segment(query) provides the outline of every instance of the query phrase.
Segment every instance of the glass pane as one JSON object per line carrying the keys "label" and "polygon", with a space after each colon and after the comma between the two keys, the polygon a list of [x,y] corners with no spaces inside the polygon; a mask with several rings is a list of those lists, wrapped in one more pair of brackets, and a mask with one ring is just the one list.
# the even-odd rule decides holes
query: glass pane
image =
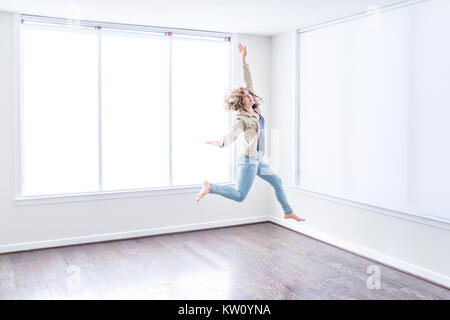
{"label": "glass pane", "polygon": [[229,114],[224,111],[223,104],[224,95],[229,85],[229,42],[191,40],[180,38],[173,38],[173,45],[173,181],[174,185],[198,184],[207,179],[217,183],[230,181],[229,172],[229,148],[220,148],[207,144],[206,141],[219,139],[229,131]]}
{"label": "glass pane", "polygon": [[408,11],[403,9],[383,13],[383,23],[376,29],[370,28],[367,19],[357,19],[302,34],[301,39],[301,134],[301,185],[311,190],[378,206],[405,210],[406,184],[405,166],[407,157],[407,125],[409,97],[409,59],[404,59],[409,56]]}
{"label": "glass pane", "polygon": [[348,167],[347,185],[349,194],[353,200],[378,206],[406,210],[407,177],[406,172],[408,137],[408,112],[410,100],[409,80],[410,76],[409,47],[409,8],[398,9],[382,13],[382,21],[378,28],[370,28],[369,18],[353,20],[347,23],[347,41],[348,64],[346,77],[348,94],[346,117],[346,156]]}
{"label": "glass pane", "polygon": [[23,26],[23,105],[24,109],[23,120],[23,171],[24,177],[23,192],[24,196],[95,191],[98,187],[98,41],[96,33],[49,29],[40,29]]}
{"label": "glass pane", "polygon": [[301,35],[301,44],[300,61],[301,65],[300,80],[300,152],[300,182],[303,187],[309,190],[340,196],[344,196],[346,163],[345,152],[345,133],[347,108],[345,72],[347,68],[345,42],[346,30],[343,24],[329,28],[325,28]]}
{"label": "glass pane", "polygon": [[371,17],[364,17],[301,34],[300,48],[300,186],[306,189],[388,209],[446,219],[450,219],[450,190],[447,186],[450,179],[450,151],[448,118],[450,117],[448,87],[450,80],[450,46],[447,40],[450,35],[449,20],[450,2],[435,0],[383,12],[378,23],[374,24]]}
{"label": "glass pane", "polygon": [[158,38],[145,35],[127,34],[115,32],[104,32],[102,36],[102,120],[103,180],[103,190],[111,190],[167,186],[169,182],[169,47],[169,38]]}
{"label": "glass pane", "polygon": [[420,213],[450,220],[450,190],[449,186],[450,178],[450,139],[450,129],[448,122],[450,115],[450,96],[448,92],[450,80],[450,44],[448,40],[450,36],[450,2],[443,0],[426,2],[413,7],[411,18],[412,29],[411,34],[411,95],[412,102],[409,117],[410,135],[408,171],[409,181],[408,199],[411,208]]}

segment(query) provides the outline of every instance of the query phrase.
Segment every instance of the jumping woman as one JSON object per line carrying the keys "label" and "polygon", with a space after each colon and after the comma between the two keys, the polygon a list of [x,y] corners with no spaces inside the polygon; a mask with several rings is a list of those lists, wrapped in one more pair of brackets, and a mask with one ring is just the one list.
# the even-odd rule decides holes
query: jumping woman
{"label": "jumping woman", "polygon": [[244,201],[254,181],[256,175],[271,184],[275,192],[276,197],[282,207],[285,219],[294,219],[297,221],[305,221],[294,213],[287,200],[285,193],[283,189],[281,180],[266,163],[262,160],[265,150],[264,118],[261,114],[259,105],[263,100],[253,92],[253,86],[248,64],[246,63],[247,49],[238,42],[238,47],[242,61],[244,85],[229,91],[226,95],[224,103],[227,110],[235,112],[233,124],[231,131],[220,140],[207,141],[206,143],[222,148],[229,145],[239,138],[240,153],[238,163],[238,169],[237,188],[211,183],[206,180],[196,198],[197,202],[208,193],[217,194],[230,199],[240,202]]}

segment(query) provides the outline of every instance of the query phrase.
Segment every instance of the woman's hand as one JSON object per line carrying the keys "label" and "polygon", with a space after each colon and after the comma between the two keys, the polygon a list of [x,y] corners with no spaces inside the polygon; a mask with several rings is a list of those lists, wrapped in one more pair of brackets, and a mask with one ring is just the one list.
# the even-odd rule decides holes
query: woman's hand
{"label": "woman's hand", "polygon": [[210,144],[214,146],[218,146],[221,145],[221,141],[217,140],[213,140],[211,141],[206,141],[207,144]]}
{"label": "woman's hand", "polygon": [[241,53],[242,63],[245,64],[246,62],[247,51],[246,46],[244,46],[240,43],[237,44],[239,52]]}

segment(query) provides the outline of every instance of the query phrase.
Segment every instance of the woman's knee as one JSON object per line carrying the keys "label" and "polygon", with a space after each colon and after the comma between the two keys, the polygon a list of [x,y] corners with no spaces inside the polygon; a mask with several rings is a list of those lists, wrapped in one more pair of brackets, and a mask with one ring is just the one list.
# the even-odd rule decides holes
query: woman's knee
{"label": "woman's knee", "polygon": [[273,183],[277,185],[281,185],[282,181],[282,180],[278,175],[274,175],[270,178],[272,178]]}
{"label": "woman's knee", "polygon": [[239,202],[243,202],[245,199],[247,195],[247,194],[241,191],[239,191],[240,197],[236,200]]}

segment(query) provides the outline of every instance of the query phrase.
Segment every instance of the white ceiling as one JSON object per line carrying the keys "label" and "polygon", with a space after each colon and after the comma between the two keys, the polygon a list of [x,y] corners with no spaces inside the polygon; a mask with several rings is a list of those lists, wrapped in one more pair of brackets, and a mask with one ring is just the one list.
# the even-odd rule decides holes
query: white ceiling
{"label": "white ceiling", "polygon": [[0,0],[0,11],[6,11],[74,19],[103,21],[202,30],[265,35],[271,36],[291,29],[305,27],[355,13],[363,12],[374,6],[383,6],[395,3],[404,2],[403,0],[256,0],[95,0]]}

